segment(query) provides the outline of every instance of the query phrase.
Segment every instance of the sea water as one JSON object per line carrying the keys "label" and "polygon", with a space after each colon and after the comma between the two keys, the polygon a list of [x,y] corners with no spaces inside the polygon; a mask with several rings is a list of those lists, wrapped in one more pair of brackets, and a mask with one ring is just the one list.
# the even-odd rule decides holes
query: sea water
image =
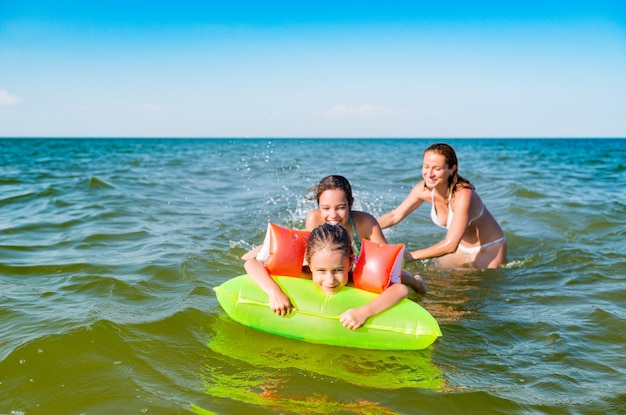
{"label": "sea water", "polygon": [[[425,351],[372,351],[310,344],[262,333],[232,322],[218,305],[212,287],[244,272],[240,256],[262,241],[268,221],[302,229],[306,212],[316,204],[306,198],[307,190],[327,174],[343,174],[353,183],[355,208],[377,216],[397,206],[420,179],[422,154],[426,146],[441,140],[341,139],[1,139],[0,162],[0,414],[9,414],[423,414],[571,414],[626,413],[626,191],[626,139],[446,139],[457,151],[460,174],[471,181],[507,236],[509,252],[504,268],[493,270],[459,271],[436,269],[430,261],[407,264],[407,268],[423,275],[429,290],[426,296],[410,294],[438,320],[444,335]],[[443,239],[444,232],[429,221],[429,206],[423,206],[394,228],[384,230],[388,240],[417,250]]]}

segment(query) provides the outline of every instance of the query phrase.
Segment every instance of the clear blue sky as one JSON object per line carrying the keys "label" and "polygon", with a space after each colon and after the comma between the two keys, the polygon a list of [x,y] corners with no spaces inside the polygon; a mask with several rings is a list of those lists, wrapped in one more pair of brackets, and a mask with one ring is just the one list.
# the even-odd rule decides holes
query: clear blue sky
{"label": "clear blue sky", "polygon": [[0,0],[0,136],[158,137],[626,137],[626,0],[554,1],[316,1],[109,1]]}

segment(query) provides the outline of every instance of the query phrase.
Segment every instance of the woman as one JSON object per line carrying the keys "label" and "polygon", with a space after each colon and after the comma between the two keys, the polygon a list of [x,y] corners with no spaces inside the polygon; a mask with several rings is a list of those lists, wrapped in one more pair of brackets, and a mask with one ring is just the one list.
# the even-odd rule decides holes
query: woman
{"label": "woman", "polygon": [[394,209],[378,218],[378,222],[383,229],[396,225],[425,202],[432,203],[431,218],[435,224],[448,230],[445,239],[429,247],[405,253],[405,260],[410,261],[437,258],[440,266],[447,267],[499,268],[506,259],[507,245],[502,229],[483,203],[470,182],[459,175],[457,158],[453,147],[443,143],[437,143],[427,148],[423,156],[422,181],[415,185],[407,197]]}

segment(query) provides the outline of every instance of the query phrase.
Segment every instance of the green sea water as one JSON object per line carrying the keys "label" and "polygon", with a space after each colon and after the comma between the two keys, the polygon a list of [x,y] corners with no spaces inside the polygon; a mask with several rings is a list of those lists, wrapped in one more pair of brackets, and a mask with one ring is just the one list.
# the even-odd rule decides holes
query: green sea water
{"label": "green sea water", "polygon": [[[503,269],[465,272],[435,269],[430,262],[409,263],[408,268],[423,275],[430,291],[426,296],[410,295],[437,319],[444,335],[426,350],[397,352],[364,350],[310,344],[255,331],[231,321],[217,303],[212,287],[244,272],[239,256],[262,241],[268,221],[303,228],[305,213],[315,205],[303,197],[309,188],[327,174],[342,174],[352,182],[356,209],[378,215],[396,206],[420,178],[422,151],[436,140],[293,139],[289,140],[25,139],[0,139],[0,414],[556,414],[626,414],[626,247],[626,140],[585,139],[567,140],[478,139],[448,140],[458,152],[460,174],[471,181],[506,233],[510,254]],[[395,227],[384,231],[389,241],[416,249],[444,238],[441,229],[433,225],[424,206]]]}

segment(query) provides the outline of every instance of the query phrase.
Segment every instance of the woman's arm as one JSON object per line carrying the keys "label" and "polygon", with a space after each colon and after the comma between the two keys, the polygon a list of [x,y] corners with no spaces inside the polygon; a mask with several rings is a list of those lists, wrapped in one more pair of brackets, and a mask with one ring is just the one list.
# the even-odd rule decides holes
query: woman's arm
{"label": "woman's arm", "polygon": [[391,307],[408,296],[408,289],[404,284],[396,283],[398,284],[393,284],[386,289],[378,296],[375,299],[361,307],[347,310],[340,317],[340,322],[348,329],[354,330],[362,326],[369,317],[380,313]]}
{"label": "woman's arm", "polygon": [[413,261],[439,257],[448,254],[456,252],[458,246],[464,235],[469,223],[469,213],[473,189],[461,189],[455,193],[453,210],[454,216],[451,224],[447,232],[445,239],[429,247],[423,249],[419,249],[411,252],[405,252],[405,261]]}
{"label": "woman's arm", "polygon": [[256,259],[250,259],[245,262],[244,265],[245,270],[255,283],[260,286],[262,290],[268,294],[270,307],[273,312],[281,316],[288,314],[292,311],[293,307],[288,296],[284,294],[278,284],[273,280],[262,262]]}
{"label": "woman's arm", "polygon": [[424,182],[422,181],[414,186],[407,196],[395,209],[380,216],[377,220],[381,228],[384,229],[395,225],[399,223],[422,204],[424,200]]}

